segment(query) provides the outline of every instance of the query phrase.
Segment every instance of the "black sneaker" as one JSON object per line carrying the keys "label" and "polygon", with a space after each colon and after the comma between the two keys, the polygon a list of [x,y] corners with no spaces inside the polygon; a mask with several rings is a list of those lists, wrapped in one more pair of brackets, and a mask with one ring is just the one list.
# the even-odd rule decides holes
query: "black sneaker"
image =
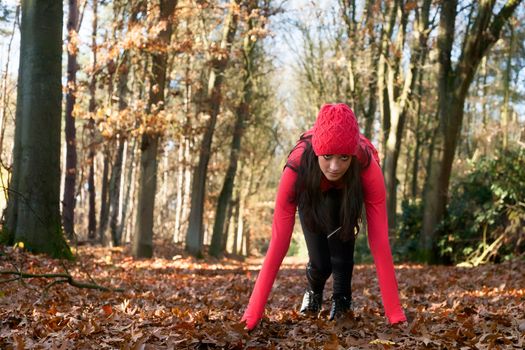
{"label": "black sneaker", "polygon": [[351,298],[347,296],[343,296],[339,295],[340,296],[333,296],[332,299],[332,306],[330,312],[329,320],[332,321],[343,316],[351,310]]}
{"label": "black sneaker", "polygon": [[321,310],[322,302],[322,293],[316,293],[310,290],[307,290],[304,295],[302,303],[300,310],[300,313],[305,316],[317,316]]}

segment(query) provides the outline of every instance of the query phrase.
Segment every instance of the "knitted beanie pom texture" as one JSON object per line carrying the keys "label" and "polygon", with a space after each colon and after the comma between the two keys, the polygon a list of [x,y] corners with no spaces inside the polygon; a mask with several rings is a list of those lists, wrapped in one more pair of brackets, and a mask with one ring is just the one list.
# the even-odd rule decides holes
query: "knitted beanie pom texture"
{"label": "knitted beanie pom texture", "polygon": [[336,104],[326,104],[322,106],[319,112],[313,128],[312,145],[314,152],[317,156],[332,154],[338,154],[353,155],[357,154],[360,137],[358,124],[353,111],[345,104],[340,103]]}

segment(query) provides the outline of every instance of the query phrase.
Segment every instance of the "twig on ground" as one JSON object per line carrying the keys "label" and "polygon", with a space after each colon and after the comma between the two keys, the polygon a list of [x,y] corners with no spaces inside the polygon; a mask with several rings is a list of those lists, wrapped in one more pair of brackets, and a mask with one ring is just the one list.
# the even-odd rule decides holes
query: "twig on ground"
{"label": "twig on ground", "polygon": [[74,280],[72,276],[68,274],[34,274],[26,273],[15,271],[0,271],[0,275],[16,275],[20,277],[12,280],[27,278],[60,278],[62,279],[53,282],[49,285],[44,288],[47,289],[55,284],[68,282],[67,283],[75,287],[80,288],[92,289],[106,291],[123,292],[125,289],[117,288],[110,288],[102,286],[95,284],[84,283]]}

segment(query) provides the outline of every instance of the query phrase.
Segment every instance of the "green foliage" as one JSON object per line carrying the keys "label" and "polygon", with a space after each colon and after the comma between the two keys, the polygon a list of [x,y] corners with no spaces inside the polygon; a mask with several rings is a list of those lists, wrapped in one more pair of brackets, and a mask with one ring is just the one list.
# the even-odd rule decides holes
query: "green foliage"
{"label": "green foliage", "polygon": [[368,238],[367,236],[366,227],[362,227],[365,225],[361,225],[361,232],[357,235],[355,243],[354,256],[354,264],[368,264],[373,263],[373,258],[370,251],[368,244]]}
{"label": "green foliage", "polygon": [[297,237],[297,235],[293,235],[291,240],[289,249],[288,250],[286,256],[298,256],[300,251],[300,241]]}
{"label": "green foliage", "polygon": [[[447,216],[439,225],[438,252],[441,263],[455,263],[466,262],[470,265],[477,265],[484,262],[506,260],[525,253],[524,227],[525,219],[525,150],[519,149],[498,153],[494,158],[484,158],[470,164],[468,172],[452,180],[450,193],[451,198],[447,209]],[[395,261],[422,261],[423,257],[419,249],[419,245],[423,214],[423,204],[419,201],[403,201],[401,213],[397,219],[396,238],[392,248]]]}
{"label": "green foliage", "polygon": [[12,238],[13,238],[9,231],[5,228],[5,223],[4,225],[0,231],[0,244],[3,245],[11,245],[12,243]]}
{"label": "green foliage", "polygon": [[[292,236],[289,248],[287,252],[286,256],[293,257],[307,257],[308,255],[307,251],[306,244],[302,230],[300,231],[295,231]],[[261,238],[257,238],[254,243],[256,249],[260,255],[266,255],[267,251],[269,247],[270,240]]]}
{"label": "green foliage", "polygon": [[254,240],[253,244],[257,252],[262,256],[266,255],[267,251],[269,247],[270,239],[268,238],[258,237]]}
{"label": "green foliage", "polygon": [[523,239],[523,224],[525,220],[525,150],[519,149],[498,153],[496,157],[491,159],[484,158],[471,165],[472,169],[467,174],[453,182],[451,189],[451,198],[448,208],[447,216],[440,226],[440,238],[438,244],[441,255],[445,262],[457,263],[463,261],[467,261],[475,265],[489,260],[499,261],[521,254],[525,251],[525,243]]}
{"label": "green foliage", "polygon": [[401,204],[402,208],[401,214],[396,221],[397,223],[396,234],[397,232],[396,240],[392,248],[395,261],[420,261],[421,257],[418,249],[420,234],[422,228],[423,206],[421,201],[411,201],[403,200]]}

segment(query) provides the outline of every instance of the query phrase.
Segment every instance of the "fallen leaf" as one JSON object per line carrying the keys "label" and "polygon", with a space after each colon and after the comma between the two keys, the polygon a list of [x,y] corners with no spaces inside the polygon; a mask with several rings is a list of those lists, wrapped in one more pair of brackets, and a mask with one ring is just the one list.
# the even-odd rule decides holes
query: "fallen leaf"
{"label": "fallen leaf", "polygon": [[338,350],[339,348],[339,341],[337,335],[331,333],[330,340],[325,343],[323,347],[323,350]]}
{"label": "fallen leaf", "polygon": [[396,343],[392,341],[388,340],[380,339],[371,340],[369,344],[381,345],[396,345]]}
{"label": "fallen leaf", "polygon": [[103,304],[102,308],[104,312],[104,313],[106,316],[110,316],[113,313],[112,306],[108,304],[104,305]]}
{"label": "fallen leaf", "polygon": [[[274,288],[265,310],[263,321],[251,332],[246,332],[240,320],[248,303],[262,259],[239,261],[227,258],[195,260],[187,255],[182,247],[170,242],[155,245],[156,258],[141,260],[130,258],[125,248],[111,249],[94,246],[79,246],[78,261],[67,263],[69,272],[81,282],[87,282],[87,276],[104,286],[122,286],[124,293],[107,292],[77,288],[66,283],[50,286],[43,295],[42,290],[54,280],[47,278],[35,278],[1,284],[3,296],[0,300],[0,349],[79,348],[154,348],[295,349],[382,349],[393,348],[416,349],[427,347],[449,349],[474,348],[524,348],[525,321],[521,307],[525,293],[522,277],[525,273],[525,264],[510,261],[495,265],[488,264],[471,268],[466,275],[464,269],[453,266],[428,266],[408,264],[400,266],[398,279],[402,305],[411,324],[402,330],[392,327],[385,318],[373,265],[356,265],[357,274],[353,278],[353,301],[356,317],[344,323],[327,321],[329,305],[326,297],[320,317],[314,319],[298,316],[296,309],[301,303],[305,285],[304,268],[306,261],[300,259],[284,262],[279,272],[279,288]],[[62,263],[41,255],[33,255],[22,249],[0,246],[0,270],[7,270],[17,266],[21,271],[37,274],[56,274],[64,271]],[[111,255],[111,266],[103,263]],[[327,283],[327,293],[331,293],[332,285]]]}

